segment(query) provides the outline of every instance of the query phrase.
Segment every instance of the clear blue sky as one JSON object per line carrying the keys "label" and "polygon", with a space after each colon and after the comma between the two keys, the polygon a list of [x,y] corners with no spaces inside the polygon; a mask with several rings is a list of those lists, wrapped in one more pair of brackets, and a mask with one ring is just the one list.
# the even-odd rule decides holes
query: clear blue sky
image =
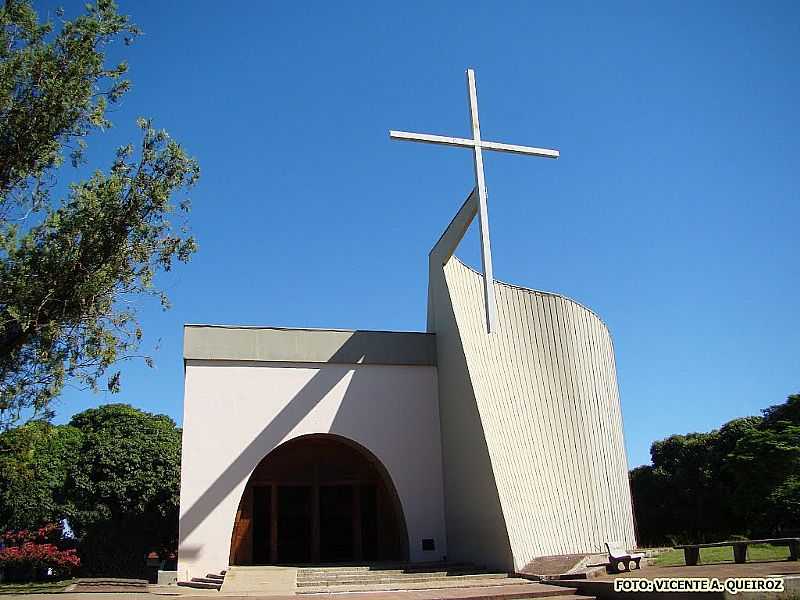
{"label": "clear blue sky", "polygon": [[[112,115],[116,128],[92,142],[92,163],[108,166],[112,146],[136,140],[135,116],[151,116],[197,157],[203,169],[190,218],[201,249],[192,262],[162,279],[175,305],[165,313],[153,301],[141,307],[147,345],[161,338],[154,371],[136,362],[123,367],[123,391],[116,395],[68,391],[58,406],[58,421],[90,406],[117,400],[182,419],[182,325],[187,322],[376,329],[421,330],[425,328],[426,254],[472,186],[471,156],[467,150],[388,141],[388,128],[468,136],[464,69],[476,68],[483,134],[488,139],[560,149],[559,161],[496,154],[485,157],[496,276],[502,280],[571,296],[598,312],[613,332],[630,465],[648,462],[650,443],[673,433],[708,430],[736,416],[752,414],[800,390],[800,69],[800,3],[796,2],[314,2],[167,2],[125,0],[120,5],[146,33],[125,51],[134,88]],[[458,252],[469,263],[480,264],[474,230]],[[77,2],[65,4],[68,16],[81,9]]]}

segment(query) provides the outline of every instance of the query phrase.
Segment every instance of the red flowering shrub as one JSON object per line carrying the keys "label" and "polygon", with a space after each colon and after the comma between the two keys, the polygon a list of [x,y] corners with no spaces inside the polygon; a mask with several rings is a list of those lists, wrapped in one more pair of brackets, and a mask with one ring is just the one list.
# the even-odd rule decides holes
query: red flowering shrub
{"label": "red flowering shrub", "polygon": [[48,525],[37,530],[8,531],[0,535],[0,567],[8,580],[31,580],[51,576],[65,576],[70,574],[81,565],[75,549],[61,549],[55,544],[61,540],[62,528],[56,525]]}
{"label": "red flowering shrub", "polygon": [[61,539],[63,532],[63,528],[55,524],[48,524],[38,529],[34,530],[23,529],[16,531],[6,531],[0,535],[0,545],[5,546],[19,546],[27,542],[46,543],[54,543]]}

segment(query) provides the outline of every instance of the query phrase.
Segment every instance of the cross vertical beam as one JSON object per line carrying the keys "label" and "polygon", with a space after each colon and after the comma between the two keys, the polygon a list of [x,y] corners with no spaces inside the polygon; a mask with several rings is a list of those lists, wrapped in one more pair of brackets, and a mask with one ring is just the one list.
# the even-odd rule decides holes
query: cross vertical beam
{"label": "cross vertical beam", "polygon": [[484,283],[484,296],[487,332],[490,333],[498,328],[498,323],[488,219],[488,206],[483,163],[483,149],[488,150],[556,159],[560,156],[559,150],[510,144],[482,140],[480,129],[474,69],[468,69],[466,73],[472,133],[472,139],[429,134],[390,130],[389,135],[391,139],[420,142],[473,149],[474,156],[475,186],[473,194],[477,194],[482,264]]}
{"label": "cross vertical beam", "polygon": [[483,277],[484,281],[484,298],[486,310],[486,324],[488,334],[497,329],[497,309],[495,300],[493,271],[489,231],[487,193],[484,174],[478,106],[474,70],[469,68],[466,73],[471,123],[474,145],[474,165],[476,185],[478,192],[478,209]]}

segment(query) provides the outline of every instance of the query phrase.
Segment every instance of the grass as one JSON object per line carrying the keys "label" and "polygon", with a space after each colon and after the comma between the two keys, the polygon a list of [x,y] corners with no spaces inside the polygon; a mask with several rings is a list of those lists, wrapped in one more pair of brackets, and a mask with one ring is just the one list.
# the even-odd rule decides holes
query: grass
{"label": "grass", "polygon": [[60,592],[75,581],[73,579],[58,581],[49,581],[22,583],[0,583],[0,595],[7,594],[22,594],[45,593],[51,593]]}
{"label": "grass", "polygon": [[[747,556],[748,562],[757,561],[786,560],[790,554],[787,546],[775,546],[764,544],[748,545]],[[715,547],[711,548],[701,548],[699,564],[726,563],[734,562],[732,547]],[[654,561],[655,566],[681,566],[685,564],[683,550],[672,549],[657,556]]]}

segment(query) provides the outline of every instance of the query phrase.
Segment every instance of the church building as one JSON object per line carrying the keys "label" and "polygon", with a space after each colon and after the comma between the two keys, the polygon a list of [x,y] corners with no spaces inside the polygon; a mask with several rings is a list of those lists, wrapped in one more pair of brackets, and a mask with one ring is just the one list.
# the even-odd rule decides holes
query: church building
{"label": "church building", "polygon": [[[472,79],[473,140],[420,135],[422,141],[468,146],[476,152],[476,186],[429,254],[427,332],[356,331],[187,324],[184,333],[185,384],[178,559],[179,577],[188,579],[240,565],[450,561],[472,563],[493,569],[518,572],[537,557],[602,552],[606,541],[620,541],[630,549],[636,546],[613,347],[608,328],[594,312],[565,296],[493,281],[489,247],[480,148],[543,155],[544,150],[481,141]],[[454,252],[475,215],[479,215],[484,256],[483,274],[460,262]]]}
{"label": "church building", "polygon": [[606,325],[590,310],[565,296],[494,282],[498,314],[497,331],[486,333],[481,276],[452,254],[478,209],[474,192],[431,252],[427,333],[186,325],[184,341],[185,385],[180,521],[179,573],[187,578],[225,569],[230,565],[392,561],[463,561],[511,571],[518,570],[538,556],[601,552],[605,541],[618,540],[635,547],[630,491],[612,344]]}

